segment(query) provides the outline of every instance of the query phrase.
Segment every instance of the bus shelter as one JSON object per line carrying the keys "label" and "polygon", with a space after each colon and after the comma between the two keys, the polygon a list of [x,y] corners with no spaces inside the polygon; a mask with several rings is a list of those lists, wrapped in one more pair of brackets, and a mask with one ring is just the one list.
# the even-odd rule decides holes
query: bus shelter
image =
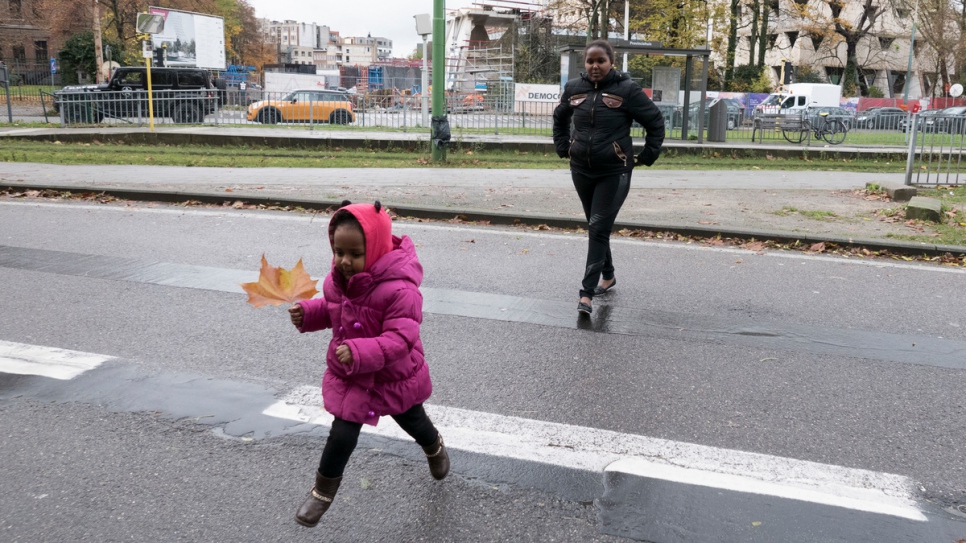
{"label": "bus shelter", "polygon": [[[609,42],[614,46],[616,55],[619,59],[624,55],[673,56],[685,57],[685,92],[683,93],[681,139],[687,141],[690,121],[690,110],[691,82],[693,78],[695,58],[701,61],[701,74],[699,86],[700,102],[697,113],[697,143],[703,143],[703,139],[709,60],[711,51],[707,49],[687,49],[665,48],[658,42],[613,39]],[[579,77],[584,68],[583,53],[586,45],[569,45],[560,49],[561,55],[561,84],[565,84],[567,80]],[[668,102],[661,100],[664,96],[656,97],[652,96],[659,105]],[[677,106],[677,96],[671,103]],[[620,61],[615,58],[615,65]]]}

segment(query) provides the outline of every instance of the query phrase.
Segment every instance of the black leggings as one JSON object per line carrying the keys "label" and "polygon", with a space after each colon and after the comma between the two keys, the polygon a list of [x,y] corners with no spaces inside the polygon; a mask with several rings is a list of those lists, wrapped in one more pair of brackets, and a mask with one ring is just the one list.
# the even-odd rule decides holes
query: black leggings
{"label": "black leggings", "polygon": [[[331,478],[341,477],[352,453],[356,447],[362,424],[335,418],[332,424],[330,432],[320,460],[319,471],[324,477]],[[422,404],[418,404],[401,414],[392,416],[396,423],[422,447],[430,446],[436,442],[438,436],[438,432],[426,413]]]}
{"label": "black leggings", "polygon": [[596,174],[572,170],[573,183],[580,199],[588,222],[588,236],[589,240],[585,271],[579,295],[593,299],[594,290],[603,275],[604,280],[614,279],[614,267],[609,244],[609,240],[617,215],[629,192],[631,175],[631,171],[606,174]]}

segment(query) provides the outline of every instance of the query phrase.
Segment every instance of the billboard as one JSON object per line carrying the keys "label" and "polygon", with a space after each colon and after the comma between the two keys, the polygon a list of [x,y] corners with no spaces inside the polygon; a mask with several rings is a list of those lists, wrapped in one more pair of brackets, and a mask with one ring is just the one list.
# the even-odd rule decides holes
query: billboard
{"label": "billboard", "polygon": [[155,49],[165,47],[166,66],[182,66],[224,70],[226,66],[224,20],[220,17],[155,7],[149,7],[149,13],[165,16],[165,22],[163,32],[152,36]]}

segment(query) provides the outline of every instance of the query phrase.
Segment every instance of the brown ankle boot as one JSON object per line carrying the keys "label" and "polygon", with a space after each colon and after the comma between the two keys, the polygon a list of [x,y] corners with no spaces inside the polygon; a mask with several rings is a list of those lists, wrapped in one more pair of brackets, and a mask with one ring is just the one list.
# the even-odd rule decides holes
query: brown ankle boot
{"label": "brown ankle boot", "polygon": [[442,480],[447,476],[450,466],[449,456],[443,442],[442,436],[438,434],[437,440],[431,445],[422,448],[427,458],[432,476],[438,480]]}
{"label": "brown ankle boot", "polygon": [[312,489],[309,495],[300,507],[295,518],[296,522],[304,526],[313,527],[317,525],[320,519],[330,506],[341,483],[342,477],[334,478],[329,478],[323,477],[317,470],[315,485]]}

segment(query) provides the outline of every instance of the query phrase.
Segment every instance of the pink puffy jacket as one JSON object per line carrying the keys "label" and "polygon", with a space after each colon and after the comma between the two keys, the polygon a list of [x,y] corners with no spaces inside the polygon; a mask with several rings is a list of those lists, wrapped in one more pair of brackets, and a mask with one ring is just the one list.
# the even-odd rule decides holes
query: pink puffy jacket
{"label": "pink puffy jacket", "polygon": [[[333,328],[333,335],[326,354],[327,368],[323,375],[322,392],[325,409],[336,417],[353,422],[376,425],[380,416],[400,414],[417,404],[425,402],[431,396],[432,386],[420,338],[422,298],[419,288],[423,274],[413,243],[408,237],[391,236],[392,249],[347,282],[334,266],[323,282],[323,297],[299,302],[304,310],[303,326],[298,331],[307,332]],[[351,367],[340,363],[335,354],[337,347],[344,343],[351,349],[353,360]],[[372,239],[365,231],[367,240]]]}

